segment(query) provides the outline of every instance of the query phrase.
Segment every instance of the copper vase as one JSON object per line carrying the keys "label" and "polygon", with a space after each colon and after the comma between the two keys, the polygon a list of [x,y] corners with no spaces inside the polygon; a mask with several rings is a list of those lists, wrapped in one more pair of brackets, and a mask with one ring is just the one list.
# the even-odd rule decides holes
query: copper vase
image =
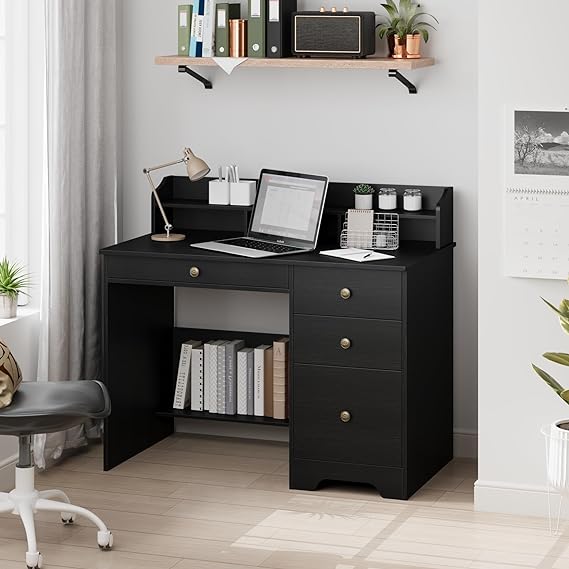
{"label": "copper vase", "polygon": [[396,59],[402,59],[407,57],[406,39],[396,35],[393,36],[394,44],[394,49],[392,57]]}
{"label": "copper vase", "polygon": [[411,34],[406,36],[406,49],[407,53],[406,57],[412,59],[416,59],[421,58],[421,34]]}

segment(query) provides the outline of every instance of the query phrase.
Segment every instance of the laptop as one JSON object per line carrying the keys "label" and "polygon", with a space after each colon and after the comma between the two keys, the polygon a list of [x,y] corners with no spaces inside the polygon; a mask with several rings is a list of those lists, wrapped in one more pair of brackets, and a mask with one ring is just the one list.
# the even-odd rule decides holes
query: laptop
{"label": "laptop", "polygon": [[320,228],[328,186],[328,177],[263,169],[260,175],[257,195],[249,230],[246,236],[235,238],[191,244],[191,247],[253,258],[260,258],[309,252],[315,250]]}

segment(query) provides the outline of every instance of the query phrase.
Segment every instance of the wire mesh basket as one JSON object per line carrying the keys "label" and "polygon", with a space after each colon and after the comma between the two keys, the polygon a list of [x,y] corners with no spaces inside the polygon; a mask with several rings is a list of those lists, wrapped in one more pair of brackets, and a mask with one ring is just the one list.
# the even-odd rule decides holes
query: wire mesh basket
{"label": "wire mesh basket", "polygon": [[340,244],[340,248],[355,248],[377,250],[395,250],[399,248],[399,215],[391,213],[374,213],[373,231],[348,231],[348,227],[347,216],[341,233]]}

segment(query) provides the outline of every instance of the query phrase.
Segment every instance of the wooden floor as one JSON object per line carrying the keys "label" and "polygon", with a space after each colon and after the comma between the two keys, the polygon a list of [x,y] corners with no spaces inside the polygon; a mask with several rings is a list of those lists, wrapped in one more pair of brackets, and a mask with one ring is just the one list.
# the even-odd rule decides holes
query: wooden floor
{"label": "wooden floor", "polygon": [[[546,569],[569,567],[569,536],[550,536],[542,519],[473,513],[473,487],[476,469],[474,462],[455,460],[408,503],[381,499],[372,489],[349,486],[331,486],[317,492],[288,491],[287,476],[287,446],[280,443],[178,435],[168,439],[108,473],[101,471],[101,447],[94,447],[37,477],[39,489],[63,488],[74,503],[93,509],[113,530],[116,545],[112,552],[101,552],[96,545],[96,530],[81,519],[73,526],[63,526],[56,515],[40,514],[36,526],[46,569],[244,569],[252,567],[279,569],[392,569],[427,568],[518,569],[526,567]],[[22,569],[25,549],[24,533],[16,516],[0,516],[0,569]]]}

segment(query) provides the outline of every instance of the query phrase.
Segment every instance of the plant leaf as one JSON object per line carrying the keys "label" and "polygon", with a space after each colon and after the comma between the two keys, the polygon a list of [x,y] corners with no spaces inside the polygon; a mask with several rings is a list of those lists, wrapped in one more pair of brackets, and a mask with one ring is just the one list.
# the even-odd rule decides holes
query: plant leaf
{"label": "plant leaf", "polygon": [[535,365],[531,364],[534,370],[541,378],[546,383],[561,397],[562,393],[566,390],[549,374]]}
{"label": "plant leaf", "polygon": [[543,357],[548,360],[565,366],[569,366],[569,354],[565,353],[560,353],[548,352],[543,354]]}

